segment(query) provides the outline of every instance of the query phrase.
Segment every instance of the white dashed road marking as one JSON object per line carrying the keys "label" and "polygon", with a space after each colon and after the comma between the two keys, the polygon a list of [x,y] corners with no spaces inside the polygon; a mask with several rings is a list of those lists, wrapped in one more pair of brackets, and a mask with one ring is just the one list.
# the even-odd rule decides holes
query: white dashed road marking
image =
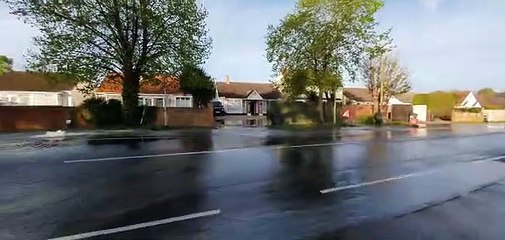
{"label": "white dashed road marking", "polygon": [[389,182],[406,178],[420,176],[430,174],[434,172],[432,171],[427,171],[429,172],[424,172],[414,173],[403,175],[398,176],[384,179],[356,184],[338,187],[321,190],[320,191],[321,194],[326,194],[340,191],[368,186],[383,183]]}
{"label": "white dashed road marking", "polygon": [[50,240],[71,240],[82,239],[99,236],[111,234],[128,231],[144,228],[160,225],[183,221],[198,218],[211,216],[220,214],[222,210],[218,209],[204,212],[197,213],[176,217],[154,221],[142,223],[121,227],[109,229],[90,232],[84,233],[68,236],[49,239]]}

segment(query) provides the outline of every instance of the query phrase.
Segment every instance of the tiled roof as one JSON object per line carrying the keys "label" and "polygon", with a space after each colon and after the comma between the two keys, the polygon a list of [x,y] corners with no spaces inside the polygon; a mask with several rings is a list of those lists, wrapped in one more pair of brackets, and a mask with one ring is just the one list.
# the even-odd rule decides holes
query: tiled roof
{"label": "tiled roof", "polygon": [[366,88],[344,88],[344,96],[352,100],[359,102],[372,102],[373,100],[371,95],[368,89]]}
{"label": "tiled roof", "polygon": [[406,92],[408,93],[400,94],[396,96],[395,97],[404,103],[412,103],[414,96],[418,93],[412,92]]}
{"label": "tiled roof", "polygon": [[[182,93],[179,82],[176,78],[159,76],[153,79],[149,80],[141,80],[140,85],[139,93],[148,94],[171,94]],[[110,75],[105,78],[101,84],[97,89],[96,92],[118,93],[122,93],[122,78],[118,75]]]}
{"label": "tiled roof", "polygon": [[68,90],[72,90],[76,86],[76,82],[70,80],[60,81],[62,80],[57,81],[53,78],[51,78],[47,75],[42,74],[25,72],[13,71],[0,76],[0,91],[29,91],[52,92],[58,92]]}
{"label": "tiled roof", "polygon": [[278,99],[282,96],[280,92],[276,89],[274,87],[271,83],[263,83],[241,82],[218,82],[216,83],[218,91],[220,97],[233,98],[247,98],[250,93],[254,90],[258,92],[264,99]]}

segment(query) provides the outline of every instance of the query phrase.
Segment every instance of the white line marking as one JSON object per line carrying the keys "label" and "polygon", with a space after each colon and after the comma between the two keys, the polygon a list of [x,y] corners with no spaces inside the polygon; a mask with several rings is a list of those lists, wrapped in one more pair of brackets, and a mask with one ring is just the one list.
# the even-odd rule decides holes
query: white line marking
{"label": "white line marking", "polygon": [[[97,158],[91,159],[69,160],[64,161],[64,163],[80,163],[97,162],[110,161],[123,160],[127,160],[145,158],[167,157],[174,156],[196,155],[205,154],[218,153],[222,153],[242,150],[245,148],[229,148],[231,149],[213,150],[193,152],[187,152],[171,153],[163,154],[143,155],[129,156],[119,157]],[[278,146],[270,147],[270,149],[281,150],[279,149],[298,148],[312,147],[323,146],[329,146],[336,145],[351,144],[356,142],[334,142],[332,143],[308,144],[304,145],[282,146]]]}
{"label": "white line marking", "polygon": [[148,158],[165,157],[174,156],[195,155],[213,153],[220,153],[234,151],[240,150],[240,148],[235,148],[231,149],[228,149],[209,151],[187,152],[173,153],[162,154],[144,155],[129,156],[121,157],[97,158],[93,159],[71,160],[64,161],[64,163],[77,163],[96,162],[109,161],[124,160],[133,159]]}
{"label": "white line marking", "polygon": [[222,210],[218,209],[204,212],[197,213],[176,217],[160,220],[148,222],[132,225],[121,227],[109,229],[90,232],[84,233],[68,236],[49,239],[50,240],[71,240],[88,238],[98,236],[111,234],[128,231],[160,225],[176,222],[188,220],[198,218],[211,216],[220,214]]}
{"label": "white line marking", "polygon": [[[142,155],[130,156],[118,157],[96,158],[90,159],[68,160],[64,161],[64,163],[82,163],[97,162],[108,161],[127,160],[145,158],[167,157],[174,156],[197,155],[203,154],[222,153],[242,150],[246,148],[252,148],[250,147],[245,147],[243,148],[233,148],[217,150],[212,150],[192,152],[188,152],[170,153],[164,154]],[[331,146],[344,145],[359,144],[367,141],[354,141],[332,142],[326,143],[306,144],[302,145],[282,146],[273,146],[267,147],[263,146],[251,147],[253,148],[272,149],[276,150],[287,149],[301,148],[310,147]],[[409,139],[395,140],[397,141],[410,140]]]}
{"label": "white line marking", "polygon": [[498,160],[505,159],[505,155],[502,155],[504,156],[500,156],[491,158],[482,159],[477,161],[472,161],[472,163],[482,163],[490,161],[494,161]]}
{"label": "white line marking", "polygon": [[326,194],[334,192],[340,191],[357,188],[367,186],[393,181],[416,176],[426,175],[435,172],[433,171],[428,171],[426,172],[412,173],[410,174],[402,175],[390,178],[373,181],[350,185],[332,188],[321,190],[320,191],[321,194]]}

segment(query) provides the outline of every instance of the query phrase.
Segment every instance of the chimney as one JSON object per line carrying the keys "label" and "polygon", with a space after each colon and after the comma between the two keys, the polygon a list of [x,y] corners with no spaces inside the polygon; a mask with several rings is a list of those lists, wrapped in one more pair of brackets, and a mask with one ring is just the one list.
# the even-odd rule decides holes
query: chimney
{"label": "chimney", "polygon": [[227,76],[226,74],[225,81],[226,84],[230,84],[231,83],[231,79],[228,74]]}

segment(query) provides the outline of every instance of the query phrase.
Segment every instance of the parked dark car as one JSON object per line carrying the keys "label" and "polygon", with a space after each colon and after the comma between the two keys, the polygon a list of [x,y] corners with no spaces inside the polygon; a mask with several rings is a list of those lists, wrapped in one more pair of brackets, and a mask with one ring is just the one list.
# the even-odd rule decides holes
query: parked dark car
{"label": "parked dark car", "polygon": [[214,101],[213,104],[213,112],[214,116],[222,116],[226,115],[226,112],[222,103],[218,101]]}

